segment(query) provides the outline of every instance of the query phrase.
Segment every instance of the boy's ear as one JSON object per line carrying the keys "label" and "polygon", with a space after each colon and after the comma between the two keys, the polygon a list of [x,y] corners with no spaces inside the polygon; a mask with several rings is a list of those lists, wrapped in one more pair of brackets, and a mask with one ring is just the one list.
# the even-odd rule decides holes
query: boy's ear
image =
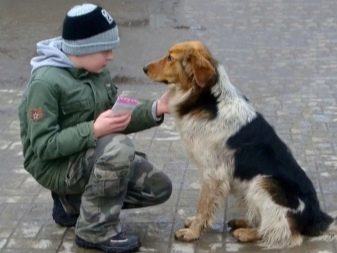
{"label": "boy's ear", "polygon": [[210,80],[216,75],[216,71],[215,69],[208,59],[207,59],[201,54],[197,51],[195,50],[190,56],[190,61],[195,81],[196,81],[197,85],[201,87],[205,87],[205,86],[208,82]]}

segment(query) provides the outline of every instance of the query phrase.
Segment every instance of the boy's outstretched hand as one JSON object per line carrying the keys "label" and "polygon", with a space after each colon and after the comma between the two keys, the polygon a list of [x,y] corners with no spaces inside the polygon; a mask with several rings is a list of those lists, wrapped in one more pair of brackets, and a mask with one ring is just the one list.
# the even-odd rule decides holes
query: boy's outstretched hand
{"label": "boy's outstretched hand", "polygon": [[162,94],[160,98],[158,99],[157,104],[157,115],[158,117],[164,114],[165,113],[169,113],[169,108],[168,104],[170,95],[168,90],[166,92]]}

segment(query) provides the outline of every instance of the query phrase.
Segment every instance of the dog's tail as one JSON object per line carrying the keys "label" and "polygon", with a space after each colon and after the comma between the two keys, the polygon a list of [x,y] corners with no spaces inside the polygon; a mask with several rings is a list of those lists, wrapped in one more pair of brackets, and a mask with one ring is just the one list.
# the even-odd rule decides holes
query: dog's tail
{"label": "dog's tail", "polygon": [[310,241],[324,241],[328,242],[332,241],[337,240],[337,218],[335,213],[333,214],[329,214],[333,217],[335,217],[333,221],[329,226],[326,231],[325,231],[320,235],[311,238]]}

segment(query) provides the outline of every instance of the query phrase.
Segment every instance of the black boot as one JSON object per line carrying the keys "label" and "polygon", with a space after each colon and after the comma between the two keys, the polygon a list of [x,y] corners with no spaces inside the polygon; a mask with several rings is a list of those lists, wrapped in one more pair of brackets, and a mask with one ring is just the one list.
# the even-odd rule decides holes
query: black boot
{"label": "black boot", "polygon": [[70,214],[66,213],[58,196],[56,193],[52,192],[51,194],[53,199],[54,205],[53,204],[52,216],[54,221],[61,226],[68,227],[76,226],[75,225],[79,214]]}
{"label": "black boot", "polygon": [[81,238],[76,235],[75,241],[78,246],[89,249],[97,249],[107,253],[129,253],[134,252],[138,250],[141,244],[138,236],[136,235],[126,235],[126,234],[122,232],[107,240],[107,241],[99,243],[92,243],[85,240]]}

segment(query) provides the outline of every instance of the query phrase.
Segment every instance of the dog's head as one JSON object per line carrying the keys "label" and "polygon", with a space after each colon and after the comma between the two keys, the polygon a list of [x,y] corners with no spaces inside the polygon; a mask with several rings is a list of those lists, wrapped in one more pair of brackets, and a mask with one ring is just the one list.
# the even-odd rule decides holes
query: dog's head
{"label": "dog's head", "polygon": [[184,90],[189,90],[195,86],[201,88],[215,83],[217,78],[216,63],[205,45],[198,41],[188,41],[173,45],[169,50],[168,54],[161,58],[148,64],[143,69],[150,79],[156,81],[168,84],[173,84]]}

